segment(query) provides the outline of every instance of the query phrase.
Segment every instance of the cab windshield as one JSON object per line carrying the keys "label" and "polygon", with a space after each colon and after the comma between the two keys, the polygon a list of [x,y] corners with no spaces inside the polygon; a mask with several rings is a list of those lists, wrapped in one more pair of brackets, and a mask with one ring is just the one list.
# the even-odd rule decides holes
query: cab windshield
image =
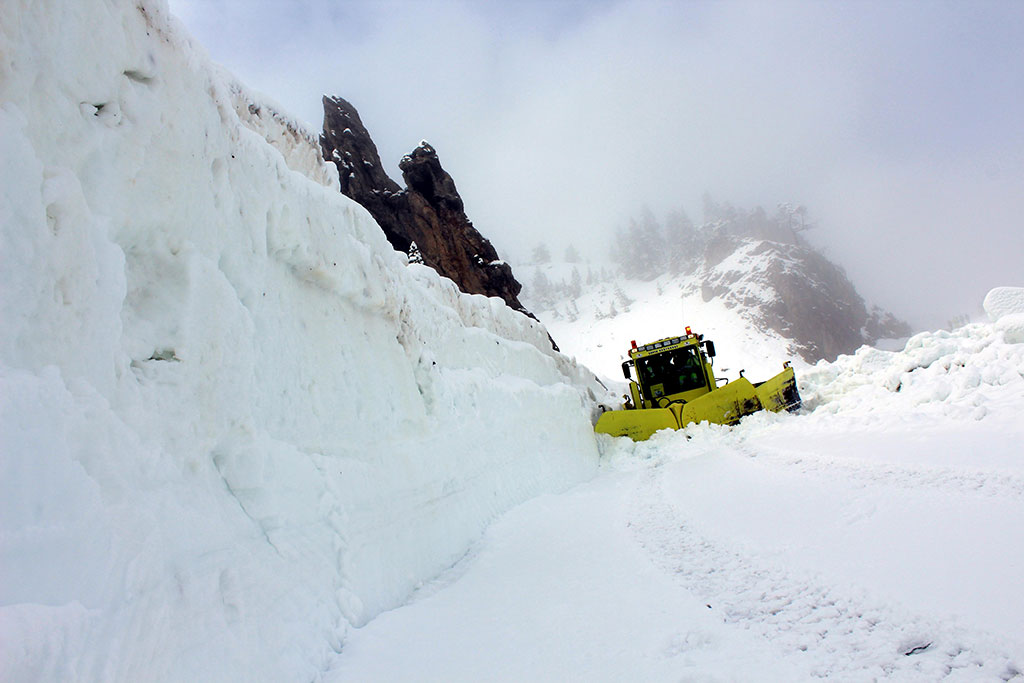
{"label": "cab windshield", "polygon": [[653,399],[704,387],[706,383],[703,368],[694,346],[687,346],[663,353],[638,359],[636,363],[638,373],[646,392]]}

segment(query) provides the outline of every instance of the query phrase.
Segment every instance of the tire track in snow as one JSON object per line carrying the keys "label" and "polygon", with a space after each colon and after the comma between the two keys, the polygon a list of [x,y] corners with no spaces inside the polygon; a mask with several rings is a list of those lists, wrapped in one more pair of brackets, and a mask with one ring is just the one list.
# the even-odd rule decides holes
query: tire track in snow
{"label": "tire track in snow", "polygon": [[805,666],[813,677],[833,677],[843,680],[1024,680],[1020,663],[1008,654],[1009,648],[988,634],[976,633],[911,614],[895,605],[883,604],[850,587],[829,586],[818,576],[803,576],[768,559],[747,555],[696,532],[667,500],[659,482],[660,465],[638,474],[638,483],[631,493],[629,526],[639,544],[684,587],[723,615],[724,622],[759,634],[786,657]]}
{"label": "tire track in snow", "polygon": [[1008,473],[975,469],[965,470],[924,465],[916,466],[812,454],[794,455],[770,448],[756,447],[748,443],[739,443],[736,449],[746,456],[779,464],[812,476],[824,476],[832,480],[839,474],[848,481],[864,486],[892,485],[915,490],[930,489],[953,493],[984,496],[1012,501],[1024,501],[1024,478]]}

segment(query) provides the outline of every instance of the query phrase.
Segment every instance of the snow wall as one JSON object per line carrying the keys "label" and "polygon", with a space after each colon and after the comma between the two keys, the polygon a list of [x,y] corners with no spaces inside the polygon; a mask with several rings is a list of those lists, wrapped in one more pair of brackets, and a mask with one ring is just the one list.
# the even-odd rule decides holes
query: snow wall
{"label": "snow wall", "polygon": [[542,327],[494,299],[460,294],[452,283],[393,251],[368,213],[338,192],[337,171],[321,162],[314,137],[210,63],[160,2],[101,0],[5,0],[0,6],[0,449],[0,678],[7,680],[314,680],[344,643],[346,630],[405,600],[417,585],[457,561],[494,516],[529,497],[565,488],[594,474],[598,455],[591,424],[595,386],[586,371],[552,350]]}

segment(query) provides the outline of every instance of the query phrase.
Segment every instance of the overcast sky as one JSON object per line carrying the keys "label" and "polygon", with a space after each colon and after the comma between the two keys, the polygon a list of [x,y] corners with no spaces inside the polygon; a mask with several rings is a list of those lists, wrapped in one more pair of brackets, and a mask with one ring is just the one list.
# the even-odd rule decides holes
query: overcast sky
{"label": "overcast sky", "polygon": [[215,60],[317,130],[322,122],[321,94],[338,94],[354,104],[374,138],[388,172],[399,182],[398,161],[424,138],[433,144],[463,196],[470,219],[514,263],[542,240],[557,254],[568,244],[606,256],[607,233],[646,206],[660,216],[680,206],[699,222],[702,193],[742,206],[762,205],[771,213],[779,202],[804,204],[820,226],[807,237],[845,268],[863,295],[921,327],[940,327],[955,314],[979,312],[983,295],[994,285],[1024,286],[1024,1],[898,2],[627,2],[623,1],[377,2],[234,0],[170,0],[171,8]]}

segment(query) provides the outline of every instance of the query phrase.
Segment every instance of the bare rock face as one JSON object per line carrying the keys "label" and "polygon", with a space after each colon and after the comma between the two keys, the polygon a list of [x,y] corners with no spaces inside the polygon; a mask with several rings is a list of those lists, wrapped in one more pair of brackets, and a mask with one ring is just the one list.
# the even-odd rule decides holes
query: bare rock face
{"label": "bare rock face", "polygon": [[532,317],[517,298],[522,286],[514,277],[510,266],[500,259],[492,244],[478,232],[465,214],[463,202],[450,175],[443,170],[434,148],[424,142],[399,162],[406,188],[402,188],[385,173],[377,149],[354,107],[342,98],[324,96],[324,128],[320,140],[324,159],[335,163],[339,171],[342,192],[365,207],[376,220],[395,249],[408,253],[414,242],[424,263],[455,282],[462,292],[500,297],[512,308]]}
{"label": "bare rock face", "polygon": [[876,307],[870,310],[840,267],[806,244],[779,242],[729,234],[716,233],[706,244],[704,259],[695,272],[704,300],[718,298],[731,308],[736,308],[758,326],[775,330],[782,336],[793,340],[793,349],[810,363],[821,359],[834,360],[839,354],[851,354],[864,343],[872,344],[879,339],[904,337],[910,334],[910,326]]}

